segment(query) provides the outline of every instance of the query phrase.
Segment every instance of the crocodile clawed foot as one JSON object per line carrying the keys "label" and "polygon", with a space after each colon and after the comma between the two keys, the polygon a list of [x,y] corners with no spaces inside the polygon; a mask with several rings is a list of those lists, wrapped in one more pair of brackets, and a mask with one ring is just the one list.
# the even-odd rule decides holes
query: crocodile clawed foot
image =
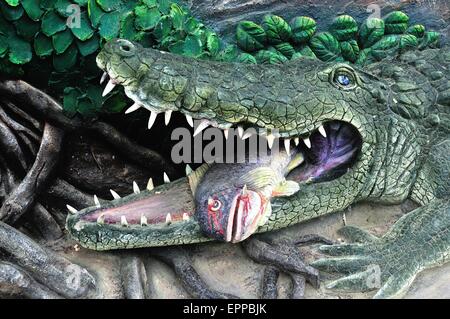
{"label": "crocodile clawed foot", "polygon": [[261,264],[267,265],[264,274],[261,298],[266,299],[273,299],[277,297],[277,282],[280,271],[290,275],[292,282],[292,287],[289,298],[295,299],[304,298],[305,284],[307,280],[314,288],[319,288],[319,272],[314,268],[306,264],[303,255],[296,246],[320,242],[329,244],[332,242],[318,235],[308,235],[297,238],[288,240],[285,239],[281,240],[263,241],[254,237],[249,239],[243,243],[243,247],[250,258],[254,261]]}
{"label": "crocodile clawed foot", "polygon": [[162,249],[157,249],[153,250],[153,255],[168,265],[172,268],[186,290],[192,297],[200,299],[238,299],[238,297],[233,295],[220,292],[213,290],[204,282],[192,265],[191,259],[186,249],[181,247],[170,247]]}

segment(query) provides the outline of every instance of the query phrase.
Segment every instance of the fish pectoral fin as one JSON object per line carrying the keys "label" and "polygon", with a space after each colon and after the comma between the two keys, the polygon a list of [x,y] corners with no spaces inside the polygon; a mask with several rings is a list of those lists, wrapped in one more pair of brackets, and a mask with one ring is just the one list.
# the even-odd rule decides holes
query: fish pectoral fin
{"label": "fish pectoral fin", "polygon": [[298,183],[294,181],[290,181],[286,180],[288,181],[284,181],[275,187],[272,193],[273,198],[274,197],[286,197],[291,196],[299,191],[300,188]]}
{"label": "fish pectoral fin", "polygon": [[270,168],[266,167],[259,167],[243,175],[241,179],[242,183],[247,185],[251,189],[260,190],[268,186],[277,184],[277,179],[276,172]]}
{"label": "fish pectoral fin", "polygon": [[299,152],[292,158],[287,167],[287,172],[291,172],[292,170],[296,168],[303,163],[305,159],[302,153]]}

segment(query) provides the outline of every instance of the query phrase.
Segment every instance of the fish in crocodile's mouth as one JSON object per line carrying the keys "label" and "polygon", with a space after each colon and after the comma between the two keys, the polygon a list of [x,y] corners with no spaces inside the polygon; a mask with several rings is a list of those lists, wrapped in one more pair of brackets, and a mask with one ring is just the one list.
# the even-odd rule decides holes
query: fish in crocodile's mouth
{"label": "fish in crocodile's mouth", "polygon": [[[240,196],[243,188],[237,188],[235,193],[222,203],[229,210],[214,224],[204,218],[208,213],[208,209],[201,210],[194,194],[200,183],[204,183],[212,188],[213,184],[225,184],[233,173],[233,164],[214,164],[227,176],[222,179],[201,180],[206,173],[200,169],[187,172],[188,176],[173,182],[153,187],[151,179],[146,189],[141,190],[135,183],[133,187],[133,194],[121,198],[113,191],[114,200],[100,203],[97,198],[94,206],[77,212],[75,230],[80,230],[98,227],[108,228],[112,230],[119,229],[122,234],[131,236],[134,232],[163,233],[173,233],[190,228],[197,228],[203,236],[229,242],[240,242],[256,231],[262,220],[267,220],[264,215],[270,205],[270,196],[265,196],[253,190],[248,190],[246,196]],[[293,168],[286,171],[285,180],[298,183],[300,187],[306,187],[310,184],[336,180],[348,172],[357,160],[362,144],[362,139],[356,128],[348,123],[340,121],[328,121],[323,124],[322,129],[317,129],[302,137],[294,138],[289,145],[289,154],[301,154],[304,159]],[[211,199],[208,195],[206,208],[211,204]],[[218,228],[226,230],[221,234],[216,233]],[[284,145],[285,139],[281,139],[279,144]],[[165,174],[165,182],[169,181]],[[223,223],[219,228],[217,223]]]}

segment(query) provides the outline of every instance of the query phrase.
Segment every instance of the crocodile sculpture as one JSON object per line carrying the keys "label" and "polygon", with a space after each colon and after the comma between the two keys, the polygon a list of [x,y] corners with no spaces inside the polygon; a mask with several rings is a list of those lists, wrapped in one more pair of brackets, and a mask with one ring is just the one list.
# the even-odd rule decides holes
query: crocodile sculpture
{"label": "crocodile sculpture", "polygon": [[[324,165],[328,163],[310,161],[295,177],[300,184],[300,191],[291,197],[272,199],[272,214],[268,222],[259,228],[257,232],[267,232],[342,210],[357,202],[366,201],[387,204],[400,203],[409,198],[421,206],[399,219],[387,233],[379,238],[354,227],[347,228],[347,236],[356,242],[323,246],[319,249],[332,257],[318,260],[312,264],[318,269],[346,275],[330,284],[334,288],[367,291],[368,267],[375,264],[380,270],[380,285],[376,297],[384,298],[402,296],[421,270],[445,263],[450,256],[450,51],[448,47],[407,52],[361,68],[345,63],[330,63],[304,58],[278,65],[252,65],[198,60],[142,47],[135,43],[119,39],[108,43],[97,57],[98,66],[110,76],[108,91],[115,85],[122,85],[127,95],[137,103],[132,108],[145,107],[151,111],[150,124],[158,113],[178,111],[201,121],[200,129],[210,125],[226,130],[238,126],[275,130],[281,140],[304,140],[299,144],[305,152],[333,151],[333,127],[345,128],[348,136],[342,140],[353,145],[346,150],[357,148],[357,155],[346,159],[344,172],[325,179],[307,173],[315,165]],[[177,245],[206,241],[195,218],[189,179],[185,178],[155,188],[151,187],[126,197],[85,209],[68,218],[67,229],[85,247],[100,250]],[[175,197],[178,202],[156,210],[150,209]],[[324,128],[327,136],[324,143],[317,131]],[[169,220],[166,214],[172,211]]]}

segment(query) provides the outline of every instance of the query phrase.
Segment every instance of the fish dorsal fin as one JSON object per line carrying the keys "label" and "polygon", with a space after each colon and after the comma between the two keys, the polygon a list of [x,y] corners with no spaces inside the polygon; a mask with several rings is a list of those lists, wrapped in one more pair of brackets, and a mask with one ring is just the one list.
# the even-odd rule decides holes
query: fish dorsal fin
{"label": "fish dorsal fin", "polygon": [[299,191],[300,188],[298,183],[294,181],[291,181],[287,180],[278,184],[274,189],[272,193],[273,198],[274,197],[286,197],[291,196]]}
{"label": "fish dorsal fin", "polygon": [[276,173],[273,169],[266,167],[260,167],[255,169],[254,169],[247,173],[242,176],[241,181],[242,183],[247,185],[251,189],[257,190],[261,190],[268,186],[272,186],[276,185],[279,181],[277,181],[277,177]]}
{"label": "fish dorsal fin", "polygon": [[190,174],[187,176],[192,193],[195,197],[195,194],[197,187],[199,183],[202,179],[207,170],[210,168],[210,164],[206,163],[204,163],[194,171]]}

